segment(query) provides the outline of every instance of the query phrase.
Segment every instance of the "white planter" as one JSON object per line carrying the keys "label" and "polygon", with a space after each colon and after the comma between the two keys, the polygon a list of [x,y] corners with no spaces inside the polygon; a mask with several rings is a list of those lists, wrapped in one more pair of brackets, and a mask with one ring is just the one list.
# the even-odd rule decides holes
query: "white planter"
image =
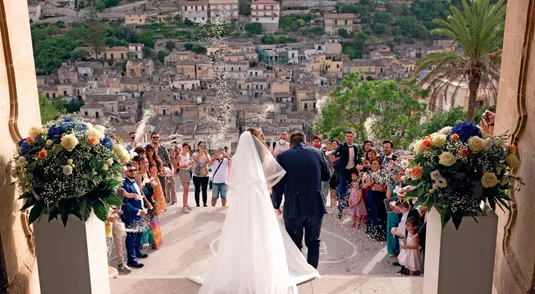
{"label": "white planter", "polygon": [[477,222],[470,216],[464,217],[458,231],[456,230],[451,220],[442,230],[440,213],[433,208],[429,213],[427,219],[424,288],[423,294],[488,294],[492,293],[492,288],[495,254],[498,218],[496,214],[488,208],[483,216],[476,216]]}
{"label": "white planter", "polygon": [[77,217],[70,215],[66,228],[59,218],[48,223],[48,216],[34,223],[36,250],[41,294],[68,294],[72,293],[83,294],[110,294],[110,289],[108,272],[107,249],[104,224],[93,212],[86,223],[82,223]]}

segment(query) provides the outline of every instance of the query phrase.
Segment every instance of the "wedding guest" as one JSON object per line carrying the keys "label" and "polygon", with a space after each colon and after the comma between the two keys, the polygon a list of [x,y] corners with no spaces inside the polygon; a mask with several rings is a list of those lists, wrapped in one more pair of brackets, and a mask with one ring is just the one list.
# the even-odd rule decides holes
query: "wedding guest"
{"label": "wedding guest", "polygon": [[480,122],[479,125],[484,132],[490,135],[493,135],[494,131],[495,121],[496,114],[491,111],[487,109],[483,114]]}
{"label": "wedding guest", "polygon": [[353,218],[353,222],[352,227],[355,227],[360,230],[360,226],[363,220],[367,215],[366,207],[364,201],[362,197],[361,182],[358,175],[358,171],[354,170],[351,175],[352,179],[351,189],[349,201],[349,207],[351,214]]}
{"label": "wedding guest", "polygon": [[189,188],[191,180],[191,168],[193,164],[190,157],[191,146],[187,143],[182,143],[182,149],[180,153],[177,158],[177,163],[174,164],[177,166],[180,181],[182,185],[183,191],[183,213],[189,213],[190,208],[188,205],[188,198]]}
{"label": "wedding guest", "polygon": [[211,164],[214,171],[212,177],[212,199],[211,201],[212,207],[215,207],[219,198],[221,198],[221,202],[223,207],[225,207],[227,202],[227,191],[228,191],[226,183],[229,170],[231,166],[231,159],[225,151],[220,147],[216,152]]}
{"label": "wedding guest", "polygon": [[365,140],[362,145],[362,150],[359,150],[359,158],[362,158],[361,161],[365,159],[366,159],[366,155],[368,151],[372,150],[373,142],[369,140]]}
{"label": "wedding guest", "polygon": [[136,155],[140,157],[145,158],[146,156],[145,148],[140,146],[139,146],[134,149],[134,153],[136,153]]}
{"label": "wedding guest", "polygon": [[160,168],[159,166],[159,173],[158,175],[162,189],[165,194],[166,188],[165,184],[166,185],[164,168],[166,167],[170,168],[171,166],[171,162],[169,153],[166,147],[160,144],[159,139],[160,141],[160,136],[157,132],[153,132],[151,135],[151,144],[156,151],[156,153],[159,157],[160,158],[162,163],[162,167]]}
{"label": "wedding guest", "polygon": [[156,212],[159,214],[163,212],[167,209],[163,187],[160,181],[160,174],[164,173],[163,165],[161,159],[155,151],[153,145],[149,144],[145,147],[146,154],[149,164],[150,172],[156,174],[153,180],[159,185],[155,190],[154,200]]}
{"label": "wedding guest", "polygon": [[159,203],[164,199],[163,195],[163,191],[158,179],[157,172],[157,168],[153,165],[149,165],[147,171],[145,168],[148,163],[146,160],[144,168],[140,173],[140,178],[138,179],[144,183],[143,191],[149,190],[151,187],[152,189],[153,196],[152,196],[154,208],[148,216],[148,220],[150,227],[153,239],[149,243],[152,249],[159,249],[163,241],[162,234],[160,227],[160,222],[159,215],[164,211],[158,209]]}
{"label": "wedding guest", "polygon": [[338,207],[338,204],[336,190],[339,183],[339,181],[338,172],[333,168],[333,164],[339,159],[337,157],[331,154],[333,151],[337,149],[340,144],[338,140],[334,139],[336,140],[332,140],[329,146],[329,150],[327,150],[327,160],[331,174],[331,180],[329,181],[331,200],[331,206],[334,207]]}
{"label": "wedding guest", "polygon": [[[166,196],[165,194],[166,201],[168,204],[173,205],[177,203],[176,183],[175,178],[175,168],[173,163],[170,168],[165,168],[166,174],[166,187],[168,187],[169,188],[165,190]],[[170,150],[170,154],[171,162],[174,163],[179,153],[178,147],[177,149],[174,145]]]}
{"label": "wedding guest", "polygon": [[290,149],[290,144],[288,141],[288,133],[286,132],[281,132],[279,138],[279,139],[276,143],[275,141],[275,145],[273,153],[275,157],[279,155],[281,153],[285,151]]}
{"label": "wedding guest", "polygon": [[198,151],[193,154],[193,181],[195,189],[195,196],[196,206],[200,208],[200,195],[202,190],[203,207],[207,207],[207,193],[209,178],[209,170],[208,166],[211,161],[210,155],[206,149],[206,144],[202,141],[198,143]]}
{"label": "wedding guest", "polygon": [[138,262],[136,258],[145,258],[149,256],[141,252],[141,235],[145,227],[142,218],[147,214],[147,210],[143,204],[143,196],[140,188],[136,182],[135,177],[136,173],[136,169],[133,163],[127,163],[125,166],[126,172],[126,176],[123,182],[123,186],[118,190],[123,199],[122,212],[121,218],[127,230],[126,244],[127,252],[127,266],[135,268],[140,268],[144,266],[143,264]]}
{"label": "wedding guest", "polygon": [[137,146],[136,142],[135,141],[135,132],[130,132],[129,135],[129,142],[130,143],[126,144],[125,149],[130,153],[134,151]]}
{"label": "wedding guest", "polygon": [[314,136],[313,137],[312,142],[312,146],[317,149],[321,149],[322,148],[321,143],[322,145],[322,138],[316,135]]}
{"label": "wedding guest", "polygon": [[369,188],[368,193],[368,200],[366,204],[368,212],[368,218],[367,233],[377,240],[382,241],[386,241],[386,217],[387,215],[384,200],[386,197],[386,191],[389,180],[387,176],[380,170],[382,159],[379,155],[371,161],[371,171],[369,171],[366,179],[365,186]]}
{"label": "wedding guest", "polygon": [[387,212],[387,250],[390,257],[397,257],[400,249],[399,244],[399,240],[397,236],[392,233],[393,228],[399,227],[400,219],[398,216],[400,213],[399,208],[396,204],[398,200],[398,192],[402,186],[401,176],[397,173],[394,177],[394,184],[388,187],[387,190],[388,207],[389,209]]}
{"label": "wedding guest", "polygon": [[124,242],[123,242],[121,226],[123,224],[120,221],[121,210],[115,209],[110,209],[107,220],[105,223],[106,227],[106,235],[108,251],[108,259],[111,252],[111,248],[112,244],[116,247],[118,263],[117,272],[124,275],[131,273],[131,269],[125,264],[124,257]]}
{"label": "wedding guest", "polygon": [[407,237],[402,240],[401,251],[398,257],[399,263],[409,271],[409,275],[419,275],[421,266],[421,257],[419,249],[419,239],[417,234],[418,230],[418,223],[417,219],[410,218],[406,220]]}
{"label": "wedding guest", "polygon": [[397,240],[399,247],[397,248],[401,248],[402,243],[401,242],[406,236],[406,222],[409,217],[410,206],[408,202],[400,200],[399,199],[396,203],[397,212],[398,210],[400,215],[401,213],[401,218],[396,227],[392,227],[390,231],[391,235]]}
{"label": "wedding guest", "polygon": [[334,163],[333,167],[338,171],[339,179],[339,184],[337,188],[337,195],[339,204],[338,207],[339,209],[338,216],[340,220],[342,217],[343,209],[348,206],[348,190],[351,178],[350,177],[350,170],[355,169],[359,162],[358,155],[358,147],[354,143],[354,135],[353,131],[347,130],[345,138],[345,143],[341,144],[332,154],[339,159]]}
{"label": "wedding guest", "polygon": [[383,160],[380,168],[384,168],[387,164],[391,162],[395,162],[397,160],[397,156],[394,153],[394,146],[393,142],[389,140],[385,140],[384,142],[383,140]]}

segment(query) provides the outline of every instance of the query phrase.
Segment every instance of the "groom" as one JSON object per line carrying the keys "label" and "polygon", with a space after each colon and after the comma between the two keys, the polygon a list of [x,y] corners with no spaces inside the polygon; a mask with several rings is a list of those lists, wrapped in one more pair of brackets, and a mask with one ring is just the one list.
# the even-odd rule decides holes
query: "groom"
{"label": "groom", "polygon": [[281,214],[280,206],[284,194],[284,211],[283,215],[286,229],[294,242],[301,251],[302,248],[303,233],[308,251],[307,262],[317,269],[319,258],[320,236],[323,216],[326,212],[321,181],[329,181],[330,173],[328,165],[321,151],[307,146],[304,133],[295,133],[290,138],[291,149],[278,155],[277,160],[287,173],[273,189],[272,200],[276,213]]}

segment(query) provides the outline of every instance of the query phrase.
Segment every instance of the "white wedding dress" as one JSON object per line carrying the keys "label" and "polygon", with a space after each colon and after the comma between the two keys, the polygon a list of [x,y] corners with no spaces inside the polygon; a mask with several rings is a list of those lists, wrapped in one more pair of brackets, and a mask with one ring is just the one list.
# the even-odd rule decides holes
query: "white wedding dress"
{"label": "white wedding dress", "polygon": [[225,220],[219,242],[217,253],[212,262],[209,272],[205,275],[195,279],[203,285],[198,293],[207,294],[280,294],[297,293],[297,285],[319,277],[318,271],[308,264],[303,256],[286,231],[281,218],[275,214],[268,189],[277,183],[286,173],[273,157],[265,145],[249,132],[244,132],[240,138],[229,176],[230,195],[233,199]]}

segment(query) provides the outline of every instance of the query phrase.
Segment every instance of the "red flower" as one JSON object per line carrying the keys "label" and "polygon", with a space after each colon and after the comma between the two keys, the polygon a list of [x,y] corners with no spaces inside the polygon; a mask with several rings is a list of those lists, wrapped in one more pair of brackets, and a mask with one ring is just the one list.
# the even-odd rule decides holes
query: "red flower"
{"label": "red flower", "polygon": [[411,174],[414,179],[417,179],[422,177],[423,173],[423,167],[419,166],[415,166],[411,171]]}
{"label": "red flower", "polygon": [[450,137],[452,141],[456,141],[459,140],[459,135],[457,134],[452,134]]}
{"label": "red flower", "polygon": [[422,147],[424,147],[426,149],[430,149],[432,145],[431,139],[424,139],[422,142]]}
{"label": "red flower", "polygon": [[47,152],[45,148],[42,148],[40,152],[38,153],[37,157],[40,159],[45,159],[47,156]]}
{"label": "red flower", "polygon": [[35,139],[32,137],[28,137],[26,140],[26,141],[28,144],[32,144],[35,143]]}
{"label": "red flower", "polygon": [[465,147],[466,148],[462,148],[460,151],[460,155],[463,157],[467,157],[469,154],[469,149]]}

